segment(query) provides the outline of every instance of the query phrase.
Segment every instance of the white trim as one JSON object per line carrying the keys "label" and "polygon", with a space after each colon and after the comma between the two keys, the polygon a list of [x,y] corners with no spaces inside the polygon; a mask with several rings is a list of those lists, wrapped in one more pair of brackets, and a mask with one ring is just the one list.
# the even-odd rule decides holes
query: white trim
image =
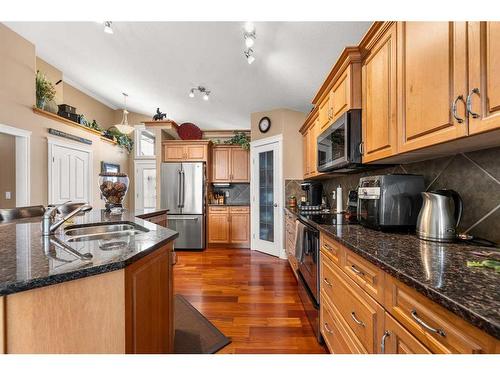
{"label": "white trim", "polygon": [[257,233],[257,212],[258,208],[254,203],[258,188],[255,173],[254,163],[256,156],[256,148],[259,147],[275,143],[277,144],[276,160],[279,167],[277,171],[278,177],[276,180],[278,184],[279,196],[277,200],[278,204],[277,216],[277,224],[275,235],[275,239],[277,239],[277,246],[279,250],[279,257],[286,260],[286,251],[284,247],[284,237],[283,233],[284,221],[284,214],[283,210],[284,206],[284,200],[283,159],[283,138],[282,134],[278,134],[278,135],[250,142],[251,177],[251,239],[251,250],[258,250],[255,245]]}
{"label": "white trim", "polygon": [[30,137],[33,132],[6,125],[0,124],[0,133],[8,134],[14,136],[15,136],[15,146],[16,189],[15,195],[16,197],[16,207],[29,206],[30,204],[30,195],[31,191],[30,180]]}
{"label": "white trim", "polygon": [[140,139],[139,135],[143,130],[147,130],[155,135],[155,142],[154,151],[156,151],[156,144],[158,141],[156,135],[153,131],[146,128],[145,125],[134,125],[135,129],[134,134],[134,159],[137,160],[156,160],[156,155],[148,155],[150,156],[139,155],[140,149]]}
{"label": "white trim", "polygon": [[93,182],[93,172],[94,168],[93,163],[93,151],[91,145],[81,144],[81,143],[69,140],[64,140],[51,136],[47,136],[48,150],[48,163],[47,167],[48,171],[47,179],[48,191],[48,195],[47,200],[48,204],[53,203],[49,201],[52,199],[53,190],[51,185],[52,177],[52,168],[51,168],[53,156],[53,147],[58,146],[88,153],[89,157],[88,164],[89,162],[88,190],[88,203],[91,204],[93,203],[93,188],[92,190]]}

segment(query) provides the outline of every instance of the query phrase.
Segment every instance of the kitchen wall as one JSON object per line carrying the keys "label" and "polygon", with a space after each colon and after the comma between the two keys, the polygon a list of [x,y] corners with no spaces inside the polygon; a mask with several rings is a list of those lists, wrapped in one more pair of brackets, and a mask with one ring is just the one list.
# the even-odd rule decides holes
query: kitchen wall
{"label": "kitchen wall", "polygon": [[[347,192],[357,187],[360,176],[390,173],[401,173],[420,174],[424,176],[427,191],[446,188],[456,190],[461,196],[464,202],[464,212],[459,228],[460,233],[464,232],[500,243],[500,147],[478,151],[464,153],[432,160],[383,168],[373,171],[335,177],[323,181],[324,193],[329,197],[334,189],[340,184],[343,189],[343,195],[344,207],[347,202]],[[298,194],[297,199],[303,194]]]}
{"label": "kitchen wall", "polygon": [[[15,187],[16,183],[15,158],[15,137],[10,135],[0,133],[0,208],[12,208],[16,206],[16,202]],[[5,192],[11,192],[11,199],[5,199]]]}
{"label": "kitchen wall", "polygon": [[[303,149],[302,137],[299,130],[308,114],[288,109],[275,109],[270,111],[256,112],[251,114],[251,137],[252,141],[269,137],[281,134],[283,135],[283,173],[284,179],[298,179],[302,178],[303,174],[302,147]],[[265,116],[269,117],[271,121],[271,127],[269,131],[265,133],[260,132],[258,126],[260,119]]]}
{"label": "kitchen wall", "polygon": [[228,191],[229,195],[226,199],[226,204],[241,204],[250,205],[250,184],[246,183],[236,183],[229,186],[230,187],[211,186],[212,192],[215,193],[224,193]]}
{"label": "kitchen wall", "polygon": [[[42,60],[36,58],[36,50],[33,44],[0,23],[0,97],[0,123],[27,130],[32,132],[31,137],[30,161],[31,167],[31,204],[47,204],[48,187],[47,178],[47,142],[48,128],[52,128],[92,140],[94,182],[92,203],[93,207],[104,207],[104,203],[100,198],[97,181],[97,176],[100,171],[100,162],[105,161],[120,164],[122,171],[130,175],[133,170],[130,166],[131,162],[128,154],[120,148],[100,140],[100,137],[85,131],[70,127],[59,122],[34,114],[31,108],[35,102],[35,88],[34,79],[37,68],[45,72],[48,78],[55,83],[58,79],[62,78],[62,74],[59,70]],[[108,107],[73,87],[67,84],[59,84],[57,88],[56,99],[76,107],[79,113],[84,113],[88,119],[96,119],[105,129],[121,119],[121,111]],[[132,192],[128,192],[127,201],[131,196]],[[135,118],[132,113],[129,118]]]}

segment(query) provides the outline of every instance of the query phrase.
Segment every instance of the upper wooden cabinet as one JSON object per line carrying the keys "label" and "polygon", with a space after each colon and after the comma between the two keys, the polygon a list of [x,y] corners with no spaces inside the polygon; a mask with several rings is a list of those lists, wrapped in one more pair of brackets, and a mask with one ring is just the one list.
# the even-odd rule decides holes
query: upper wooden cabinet
{"label": "upper wooden cabinet", "polygon": [[204,140],[179,141],[177,140],[170,140],[162,143],[163,149],[162,156],[163,154],[162,162],[200,161],[208,162],[208,150],[210,141]]}
{"label": "upper wooden cabinet", "polygon": [[358,47],[347,47],[331,70],[327,78],[316,95],[312,102],[314,106],[318,108],[319,126],[318,131],[323,131],[333,122],[349,109],[357,109],[361,108],[361,55]]}
{"label": "upper wooden cabinet", "polygon": [[367,55],[363,63],[362,70],[362,134],[364,154],[362,162],[368,162],[390,156],[396,153],[397,145],[397,104],[396,69],[397,65],[396,58],[397,28],[396,23],[387,23],[384,28],[380,29],[375,37],[371,39],[367,47]]}
{"label": "upper wooden cabinet", "polygon": [[[399,152],[405,152],[463,137],[467,135],[467,127],[465,121],[465,104],[463,100],[467,91],[467,67],[466,22],[398,22],[397,26],[398,52],[398,75],[397,80],[399,87],[399,141],[398,148]],[[456,116],[452,114],[451,106],[456,101],[457,105]]]}
{"label": "upper wooden cabinet", "polygon": [[500,22],[468,22],[468,43],[469,89],[468,98],[470,103],[469,124],[469,134],[475,134],[500,128]]}
{"label": "upper wooden cabinet", "polygon": [[250,182],[250,174],[249,151],[241,148],[240,146],[222,145],[217,145],[213,147],[212,154],[212,182],[246,183]]}
{"label": "upper wooden cabinet", "polygon": [[319,111],[313,111],[306,120],[300,131],[303,137],[303,166],[304,178],[308,178],[315,177],[321,174],[317,170],[317,138],[320,133],[321,121],[319,117]]}

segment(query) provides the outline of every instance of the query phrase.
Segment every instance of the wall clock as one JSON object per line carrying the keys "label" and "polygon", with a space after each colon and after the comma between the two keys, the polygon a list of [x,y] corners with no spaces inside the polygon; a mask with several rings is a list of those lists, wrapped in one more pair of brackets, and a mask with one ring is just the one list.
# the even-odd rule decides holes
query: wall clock
{"label": "wall clock", "polygon": [[271,121],[269,117],[263,117],[259,122],[259,128],[260,132],[265,133],[270,129],[271,125]]}

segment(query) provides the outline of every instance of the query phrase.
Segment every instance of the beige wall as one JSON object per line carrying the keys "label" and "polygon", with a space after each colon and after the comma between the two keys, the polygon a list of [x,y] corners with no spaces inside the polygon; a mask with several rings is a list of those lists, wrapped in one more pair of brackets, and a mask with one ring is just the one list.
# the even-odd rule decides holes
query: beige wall
{"label": "beige wall", "polygon": [[[36,73],[37,65],[35,46],[5,26],[0,23],[0,123],[11,126],[31,131],[30,165],[31,169],[31,204],[47,204],[48,194],[47,169],[47,142],[48,128],[52,128],[92,140],[93,164],[93,197],[91,203],[94,207],[104,207],[104,202],[100,200],[97,180],[101,161],[105,161],[120,164],[123,172],[130,174],[129,155],[119,147],[113,146],[90,133],[35,114],[32,110],[35,100],[35,89],[34,78]],[[85,113],[88,119],[95,119],[104,127],[108,127],[114,123],[116,112],[66,84],[63,86],[62,101],[77,107],[79,113]],[[58,70],[39,59],[39,68],[45,69],[48,77],[55,80],[58,76]]]}
{"label": "beige wall", "polygon": [[[283,171],[284,179],[303,179],[303,164],[302,160],[303,150],[302,136],[299,132],[300,127],[302,126],[307,116],[305,113],[287,109],[275,109],[273,110],[251,113],[251,137],[252,141],[269,137],[281,134],[283,135]],[[260,119],[265,116],[269,117],[271,121],[271,127],[269,131],[265,133],[261,133],[258,128],[258,124]]]}
{"label": "beige wall", "polygon": [[[15,137],[10,135],[0,133],[0,208],[12,208],[16,206],[15,185],[16,184],[15,179],[16,175],[15,170]],[[5,199],[5,192],[11,192],[11,199],[9,200]]]}

